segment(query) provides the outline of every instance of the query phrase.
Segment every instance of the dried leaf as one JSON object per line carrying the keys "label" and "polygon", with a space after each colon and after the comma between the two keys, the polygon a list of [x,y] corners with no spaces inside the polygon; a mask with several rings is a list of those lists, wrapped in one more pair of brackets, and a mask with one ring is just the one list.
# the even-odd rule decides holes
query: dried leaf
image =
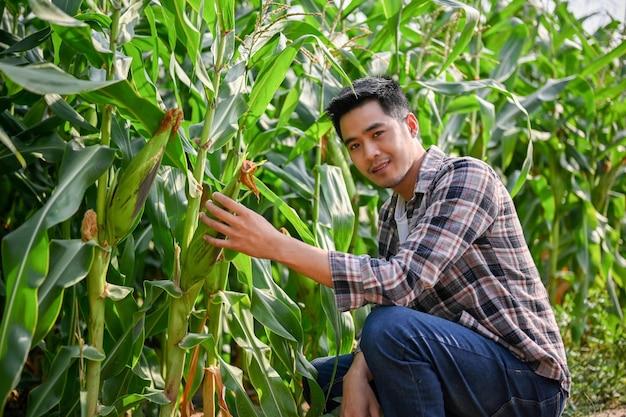
{"label": "dried leaf", "polygon": [[260,165],[261,165],[265,162],[258,164],[254,162],[249,160],[245,160],[242,165],[239,178],[239,181],[254,193],[258,201],[260,198],[260,193],[256,185],[254,175]]}

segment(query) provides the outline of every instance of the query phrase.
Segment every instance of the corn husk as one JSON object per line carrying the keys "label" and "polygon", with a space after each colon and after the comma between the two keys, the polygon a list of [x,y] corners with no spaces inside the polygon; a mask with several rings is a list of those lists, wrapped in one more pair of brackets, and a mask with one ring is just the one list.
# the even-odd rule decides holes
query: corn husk
{"label": "corn husk", "polygon": [[[218,233],[204,224],[203,222],[199,222],[191,241],[184,255],[181,270],[181,285],[184,290],[188,289],[199,281],[207,277],[212,267],[217,260],[222,249],[207,243],[204,239],[205,235],[218,237]],[[240,186],[239,178],[233,178],[224,188],[221,192],[231,198],[236,199]]]}
{"label": "corn husk", "polygon": [[143,210],[144,205],[161,163],[168,141],[174,136],[178,129],[182,118],[182,111],[178,109],[169,109],[166,113],[158,128],[152,137],[147,143],[137,154],[119,176],[115,186],[109,196],[106,213],[105,227],[107,231],[106,239],[109,245],[115,246],[125,238],[135,227]]}

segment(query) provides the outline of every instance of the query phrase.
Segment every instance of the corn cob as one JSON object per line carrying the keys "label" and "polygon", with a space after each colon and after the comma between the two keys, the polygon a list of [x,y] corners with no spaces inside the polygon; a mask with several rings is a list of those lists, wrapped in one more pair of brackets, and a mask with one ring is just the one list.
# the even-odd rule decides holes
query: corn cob
{"label": "corn cob", "polygon": [[[191,241],[184,255],[181,271],[181,286],[183,290],[187,290],[196,283],[206,277],[217,260],[220,253],[221,249],[209,244],[203,239],[204,235],[218,237],[218,233],[204,224],[203,222],[199,222]],[[240,189],[240,180],[234,176],[227,184],[221,192],[231,198],[235,199]]]}
{"label": "corn cob", "polygon": [[132,160],[122,173],[109,196],[106,213],[105,222],[107,233],[106,240],[109,245],[114,246],[124,239],[132,230],[136,224],[155,178],[168,142],[178,130],[183,112],[179,109],[169,109],[166,113],[154,135]]}

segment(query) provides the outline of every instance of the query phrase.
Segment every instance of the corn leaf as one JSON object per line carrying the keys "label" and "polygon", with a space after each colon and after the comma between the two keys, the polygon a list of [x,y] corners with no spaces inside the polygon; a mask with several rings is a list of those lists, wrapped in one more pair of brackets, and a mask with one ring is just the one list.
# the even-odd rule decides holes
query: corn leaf
{"label": "corn leaf", "polygon": [[52,63],[33,64],[25,66],[21,66],[4,63],[0,63],[0,71],[12,80],[27,90],[41,95],[50,94],[69,95],[92,91],[117,83],[120,81],[91,81],[78,79],[66,73]]}
{"label": "corn leaf", "polygon": [[52,240],[50,246],[50,269],[44,282],[39,289],[38,296],[39,313],[36,332],[33,339],[32,345],[37,345],[51,329],[55,323],[61,308],[64,290],[74,285],[83,279],[87,274],[93,261],[95,244],[93,241],[85,243],[77,239],[72,240]]}
{"label": "corn leaf", "polygon": [[254,317],[268,329],[273,332],[282,337],[293,342],[302,343],[303,337],[303,333],[301,322],[300,312],[296,305],[289,298],[275,283],[272,279],[270,263],[266,260],[252,259],[253,286],[251,288],[251,311]]}
{"label": "corn leaf", "polygon": [[336,250],[344,252],[348,250],[351,241],[355,219],[355,215],[352,206],[340,168],[328,165],[322,165],[319,167],[321,175],[321,201],[325,209],[326,216],[326,220],[331,231],[333,238],[334,245]]}
{"label": "corn leaf", "polygon": [[264,184],[257,177],[256,184],[259,192],[275,206],[288,220],[294,227],[304,242],[311,244],[314,244],[314,238],[306,224],[301,220],[297,213]]}
{"label": "corn leaf", "polygon": [[27,417],[37,417],[45,415],[49,411],[58,404],[62,397],[63,391],[66,385],[68,375],[67,370],[80,355],[80,346],[64,346],[56,353],[47,377],[45,381],[30,392],[28,402]]}
{"label": "corn leaf", "polygon": [[38,304],[37,292],[49,271],[49,244],[47,230],[70,217],[78,210],[85,190],[109,167],[113,160],[114,150],[97,146],[82,149],[75,141],[67,145],[60,173],[59,182],[54,192],[43,207],[32,217],[18,228],[4,238],[2,246],[2,260],[6,283],[6,300],[0,328],[0,363],[2,374],[6,377],[0,379],[0,397],[3,405],[9,393],[17,384],[37,326]]}
{"label": "corn leaf", "polygon": [[233,313],[229,322],[229,328],[238,345],[249,353],[249,359],[248,368],[250,380],[258,393],[261,407],[265,415],[278,416],[297,415],[297,407],[286,386],[275,369],[270,366],[268,356],[270,351],[269,347],[256,337],[254,330],[254,322],[250,310],[242,309],[242,302],[232,303],[231,298],[227,296],[221,299],[228,302],[225,306],[226,310]]}

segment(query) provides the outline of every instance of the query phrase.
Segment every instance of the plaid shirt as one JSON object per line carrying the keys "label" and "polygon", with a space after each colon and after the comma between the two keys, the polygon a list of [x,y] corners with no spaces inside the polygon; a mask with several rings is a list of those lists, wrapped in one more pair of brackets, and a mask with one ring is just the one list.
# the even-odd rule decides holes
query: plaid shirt
{"label": "plaid shirt", "polygon": [[400,245],[394,219],[395,195],[383,205],[380,213],[379,232],[379,259],[331,251],[330,260],[337,307],[343,312],[371,303],[381,305],[401,305],[459,323],[504,346],[519,358],[527,362],[538,375],[560,381],[565,391],[569,392],[571,381],[561,336],[544,287],[527,246],[512,199],[496,173],[485,163],[469,157],[457,158],[448,157],[434,145],[424,157],[415,188],[415,198],[405,204],[410,230],[407,241]]}

